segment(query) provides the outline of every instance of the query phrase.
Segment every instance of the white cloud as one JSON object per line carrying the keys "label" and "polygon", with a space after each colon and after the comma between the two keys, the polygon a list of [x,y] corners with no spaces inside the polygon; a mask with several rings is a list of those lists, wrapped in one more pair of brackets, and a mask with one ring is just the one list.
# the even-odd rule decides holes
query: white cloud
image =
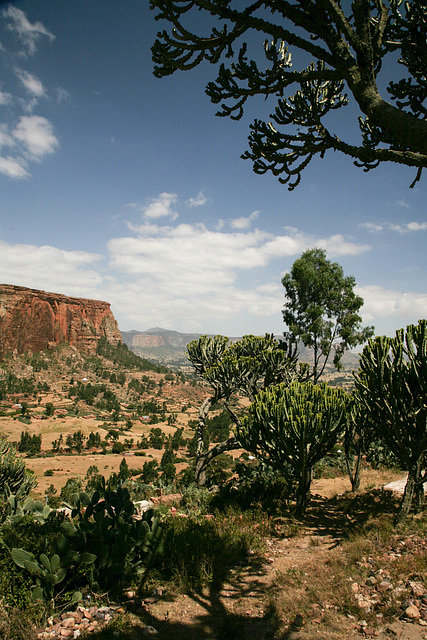
{"label": "white cloud", "polygon": [[101,256],[81,251],[66,251],[50,246],[39,246],[23,244],[12,245],[0,240],[0,282],[47,290],[82,297],[91,297],[96,295],[96,290],[102,283],[102,276],[91,268],[91,264],[98,262]]}
{"label": "white cloud", "polygon": [[[273,277],[264,270],[276,258],[289,259],[311,246],[319,246],[319,240],[294,230],[292,235],[275,236],[262,230],[225,232],[220,230],[210,230],[201,223],[172,226],[158,226],[150,223],[134,229],[135,236],[113,238],[109,241],[110,267],[127,281],[108,291],[108,301],[114,296],[126,318],[127,327],[146,328],[153,326],[175,327],[179,330],[187,330],[190,325],[196,330],[215,331],[213,324],[224,326],[229,321],[235,324],[241,315],[243,324],[253,322],[255,318],[266,318],[276,315],[275,323],[280,325],[283,296],[279,273]],[[321,240],[342,253],[356,253],[366,249],[334,237]]]}
{"label": "white cloud", "polygon": [[384,225],[376,224],[378,223],[368,222],[364,222],[366,223],[362,223],[358,226],[366,229],[370,232],[372,233],[376,233],[380,232],[384,229]]}
{"label": "white cloud", "polygon": [[206,197],[202,191],[201,191],[197,194],[196,198],[191,198],[187,201],[187,205],[191,208],[196,207],[203,206],[207,203],[207,199]]}
{"label": "white cloud", "polygon": [[4,106],[12,103],[12,95],[9,93],[0,91],[0,105]]}
{"label": "white cloud", "polygon": [[24,178],[29,177],[29,173],[26,170],[21,161],[18,160],[9,156],[7,157],[0,157],[0,173],[8,176],[8,177],[20,179]]}
{"label": "white cloud", "polygon": [[397,317],[401,320],[401,324],[417,323],[418,319],[427,317],[427,293],[404,292],[388,289],[375,285],[369,286],[357,286],[355,290],[364,300],[364,305],[361,311],[364,322],[371,322],[378,318]]}
{"label": "white cloud", "polygon": [[41,81],[27,71],[21,69],[17,69],[15,73],[30,94],[37,98],[39,98],[45,95],[45,90]]}
{"label": "white cloud", "polygon": [[365,228],[370,232],[374,233],[389,230],[397,232],[401,234],[405,234],[409,232],[416,231],[422,231],[427,230],[427,222],[420,223],[415,221],[403,224],[398,224],[387,222],[380,224],[369,222],[363,223],[358,226]]}
{"label": "white cloud", "polygon": [[414,221],[407,224],[407,227],[408,231],[423,231],[427,230],[427,222],[419,223]]}
{"label": "white cloud", "polygon": [[42,37],[46,37],[51,41],[55,40],[55,35],[52,33],[40,22],[31,23],[23,11],[10,5],[6,10],[3,11],[3,16],[10,21],[6,28],[15,33],[26,48],[26,53],[33,55],[36,50],[36,46]]}
{"label": "white cloud", "polygon": [[54,134],[52,124],[46,118],[34,115],[32,116],[22,116],[19,121],[13,132],[14,138],[20,142],[23,148],[25,153],[29,155],[33,160],[38,160],[47,154],[53,153],[60,144]]}
{"label": "white cloud", "polygon": [[241,217],[229,220],[230,225],[232,228],[242,230],[250,228],[252,222],[258,218],[260,211],[255,210],[247,217]]}
{"label": "white cloud", "polygon": [[371,249],[370,245],[360,245],[346,241],[340,233],[327,238],[318,240],[315,246],[325,249],[329,254],[333,256],[354,255],[358,255]]}
{"label": "white cloud", "polygon": [[168,217],[172,220],[174,220],[178,217],[178,213],[174,211],[173,206],[177,201],[177,195],[172,193],[162,192],[157,199],[150,200],[148,205],[143,205],[139,203],[130,203],[126,206],[135,207],[141,211],[145,219],[158,219],[164,217]]}

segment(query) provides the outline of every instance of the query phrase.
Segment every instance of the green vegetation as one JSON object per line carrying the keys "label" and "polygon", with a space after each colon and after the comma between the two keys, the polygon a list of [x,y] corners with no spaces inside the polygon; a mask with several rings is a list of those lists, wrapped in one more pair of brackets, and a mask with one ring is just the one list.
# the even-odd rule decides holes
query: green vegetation
{"label": "green vegetation", "polygon": [[27,453],[30,455],[35,455],[40,452],[41,448],[42,439],[40,435],[35,434],[31,436],[26,430],[25,432],[21,432],[20,442],[17,445],[17,450],[22,453]]}
{"label": "green vegetation", "polygon": [[325,384],[314,385],[310,382],[301,383],[293,382],[290,386],[280,385],[260,392],[249,410],[249,416],[242,421],[242,428],[239,432],[238,439],[247,450],[251,451],[285,476],[285,467],[290,468],[297,483],[296,500],[296,514],[301,515],[305,514],[310,496],[310,489],[314,466],[331,451],[339,436],[343,433],[346,422],[346,410],[348,402],[345,392],[337,389],[332,389]]}
{"label": "green vegetation", "polygon": [[408,469],[408,478],[397,521],[402,522],[406,517],[413,502],[417,510],[422,511],[424,504],[424,494],[423,483],[427,478],[425,467],[427,459],[427,321],[422,319],[417,326],[411,325],[405,330],[397,330],[395,338],[380,337],[370,341],[363,351],[360,361],[359,371],[355,378],[356,390],[360,401],[376,424],[377,437],[385,443],[404,469]]}
{"label": "green vegetation", "polygon": [[[77,420],[68,436],[59,433],[51,448],[58,453],[106,451],[122,456],[119,469],[105,480],[96,465],[90,466],[85,477],[70,477],[59,493],[53,484],[44,492],[48,503],[27,498],[36,481],[11,443],[0,444],[0,590],[5,618],[16,632],[9,640],[29,638],[19,630],[15,611],[25,611],[40,627],[48,614],[56,615],[88,596],[100,604],[106,601],[122,602],[128,589],[147,594],[160,585],[168,590],[168,599],[175,591],[209,593],[216,600],[225,583],[237,585],[241,574],[264,571],[267,555],[283,541],[292,548],[292,540],[307,530],[336,538],[336,554],[331,548],[312,566],[301,564],[296,552],[295,567],[274,578],[265,617],[279,627],[291,615],[313,616],[312,603],[330,602],[343,615],[357,615],[358,609],[349,586],[351,580],[365,581],[369,576],[361,556],[379,572],[387,550],[401,543],[392,537],[425,532],[422,483],[425,479],[426,443],[427,323],[423,320],[390,338],[370,340],[361,357],[352,395],[326,384],[307,381],[308,369],[297,362],[295,344],[248,336],[233,344],[224,336],[204,337],[189,346],[190,361],[206,387],[195,390],[202,399],[206,390],[210,391],[199,410],[199,419],[188,422],[196,436],[190,441],[175,401],[164,391],[165,402],[156,396],[158,386],[115,369],[115,378],[101,355],[91,361],[99,372],[88,381],[71,383],[74,408],[84,414],[83,403],[96,407],[98,402],[120,403],[98,430],[85,435]],[[362,458],[365,466],[409,469],[409,481],[402,504],[386,492],[357,492]],[[348,465],[353,492],[326,501],[310,494],[311,478],[343,476]],[[126,430],[134,427],[138,415],[149,415],[151,424],[160,417],[175,429],[147,426],[136,445]],[[23,431],[16,447],[23,453],[37,453],[40,436]],[[37,412],[34,398],[22,400],[12,414],[17,421]],[[125,453],[142,454],[137,449],[157,448],[157,460],[144,460],[139,470]],[[137,519],[134,502],[152,499],[161,502]],[[411,580],[424,580],[425,560],[410,564]],[[228,454],[230,442],[247,450],[236,461]],[[377,611],[387,617],[388,604],[366,617],[374,625]],[[71,508],[71,520],[55,509],[66,504]],[[196,473],[203,474],[206,487],[198,487],[193,481]],[[42,398],[38,398],[39,419],[47,420],[43,407]],[[78,377],[83,380],[89,362],[85,359]],[[396,575],[403,572],[403,560],[396,559]],[[223,637],[230,637],[227,615],[224,625]],[[397,514],[399,529],[393,528],[392,519]],[[50,424],[57,429],[59,411]],[[177,464],[184,462],[184,470],[177,473]],[[56,468],[45,473],[57,478]],[[68,382],[71,376],[68,370],[62,379]],[[236,639],[242,624],[236,624]],[[187,408],[194,403],[186,396]]]}
{"label": "green vegetation", "polygon": [[283,277],[282,282],[286,292],[283,318],[294,341],[301,340],[304,345],[312,349],[313,355],[313,366],[310,376],[316,384],[323,373],[329,358],[333,354],[333,364],[339,371],[342,367],[341,360],[344,352],[366,342],[374,333],[374,327],[360,328],[361,318],[358,313],[363,304],[363,299],[354,293],[355,279],[351,276],[344,276],[342,268],[338,263],[332,263],[326,259],[326,251],[318,248],[307,250],[294,263],[290,272]]}
{"label": "green vegetation", "polygon": [[207,382],[213,394],[205,400],[200,407],[196,434],[197,440],[195,478],[199,485],[205,484],[207,467],[215,457],[227,451],[238,449],[241,445],[233,432],[227,439],[208,448],[209,442],[207,426],[208,414],[219,403],[223,404],[235,428],[240,427],[240,417],[234,408],[234,398],[238,393],[254,401],[260,391],[284,381],[288,383],[295,379],[303,379],[306,375],[306,367],[298,365],[295,345],[291,342],[280,342],[268,335],[264,337],[244,336],[242,340],[229,344],[229,338],[222,336],[211,337],[203,336],[187,345],[188,358],[192,364],[195,372]]}
{"label": "green vegetation", "polygon": [[151,371],[159,373],[166,373],[169,371],[166,367],[154,364],[146,360],[141,358],[135,354],[123,343],[118,343],[114,345],[110,343],[104,338],[100,338],[98,341],[96,350],[97,354],[106,358],[115,364],[127,369],[135,369],[141,371]]}

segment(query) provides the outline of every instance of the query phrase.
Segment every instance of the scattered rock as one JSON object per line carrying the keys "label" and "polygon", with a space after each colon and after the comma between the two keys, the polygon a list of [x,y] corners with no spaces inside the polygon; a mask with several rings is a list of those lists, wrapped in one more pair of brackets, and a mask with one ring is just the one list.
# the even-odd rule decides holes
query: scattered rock
{"label": "scattered rock", "polygon": [[405,616],[408,618],[412,620],[417,620],[421,617],[420,611],[417,606],[413,605],[408,606],[405,610]]}

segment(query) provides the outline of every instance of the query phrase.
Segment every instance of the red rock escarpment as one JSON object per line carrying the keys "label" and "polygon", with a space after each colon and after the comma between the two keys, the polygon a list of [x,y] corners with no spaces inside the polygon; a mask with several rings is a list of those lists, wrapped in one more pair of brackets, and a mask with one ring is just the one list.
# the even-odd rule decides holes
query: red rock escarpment
{"label": "red rock escarpment", "polygon": [[67,343],[86,353],[94,353],[99,338],[104,337],[111,343],[121,342],[122,338],[116,321],[110,309],[110,304],[102,301],[70,297],[60,294],[50,293],[18,286],[0,284],[0,358],[16,349],[20,354],[29,351],[36,352],[44,350],[52,344]]}

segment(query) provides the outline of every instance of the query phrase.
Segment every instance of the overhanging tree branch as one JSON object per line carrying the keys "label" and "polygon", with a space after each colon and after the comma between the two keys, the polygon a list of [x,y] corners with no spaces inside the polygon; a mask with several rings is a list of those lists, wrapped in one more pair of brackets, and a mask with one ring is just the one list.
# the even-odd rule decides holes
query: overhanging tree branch
{"label": "overhanging tree branch", "polygon": [[[292,189],[300,182],[302,171],[317,153],[323,158],[328,148],[354,157],[356,165],[368,170],[383,162],[393,162],[418,168],[416,182],[427,163],[427,111],[425,104],[427,93],[427,5],[414,0],[403,3],[399,0],[353,0],[350,11],[345,11],[338,0],[257,0],[242,10],[235,0],[150,0],[150,7],[159,11],[156,18],[168,21],[173,27],[172,33],[162,31],[153,46],[154,74],[160,77],[181,70],[191,69],[204,60],[216,64],[223,58],[236,60],[227,65],[222,62],[216,81],[208,83],[207,92],[213,103],[222,105],[217,115],[241,119],[248,98],[258,95],[278,98],[273,120],[277,124],[282,116],[284,130],[257,119],[252,126],[249,141],[250,150],[242,156],[251,159],[257,174],[271,171]],[[352,97],[364,115],[361,127],[362,145],[349,144],[327,129],[323,121],[328,112],[345,106]],[[388,91],[396,107],[384,99],[378,90],[377,79],[384,57],[397,49],[401,54],[399,61],[405,68],[404,78],[389,84]],[[220,22],[216,27],[209,26],[209,37],[196,34],[185,26],[186,18],[195,9]],[[248,44],[241,37],[261,33],[268,37],[263,46],[268,68],[262,70],[259,63],[248,56]],[[310,54],[316,61],[304,69],[291,70],[291,53],[287,47],[293,47]],[[298,86],[294,96],[286,95],[287,90],[294,85]],[[238,46],[237,58],[233,47]]]}

